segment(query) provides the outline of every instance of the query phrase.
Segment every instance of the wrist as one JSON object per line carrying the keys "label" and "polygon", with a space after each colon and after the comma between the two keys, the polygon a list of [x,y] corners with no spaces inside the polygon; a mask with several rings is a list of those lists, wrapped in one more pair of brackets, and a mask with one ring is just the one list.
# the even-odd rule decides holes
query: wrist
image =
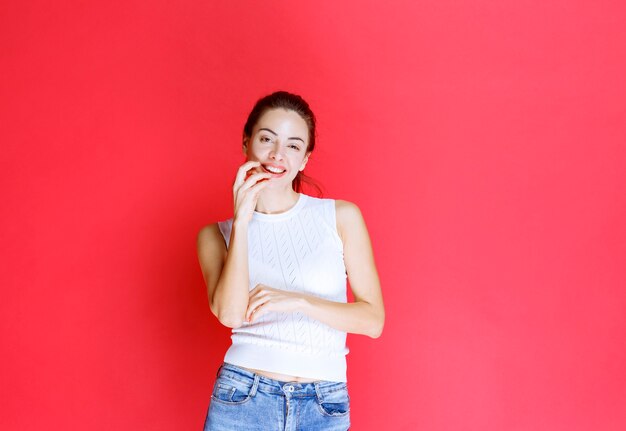
{"label": "wrist", "polygon": [[248,226],[249,222],[249,221],[242,218],[235,217],[233,220],[233,224],[232,225],[234,230],[246,230]]}
{"label": "wrist", "polygon": [[305,314],[309,314],[313,305],[312,300],[311,302],[311,297],[304,295],[299,295],[299,299],[297,307],[297,311],[298,311]]}

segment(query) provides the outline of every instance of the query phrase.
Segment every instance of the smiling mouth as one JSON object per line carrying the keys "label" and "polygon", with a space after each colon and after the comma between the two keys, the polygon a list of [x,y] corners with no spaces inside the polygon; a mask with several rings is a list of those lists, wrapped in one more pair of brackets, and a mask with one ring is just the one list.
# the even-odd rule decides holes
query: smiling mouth
{"label": "smiling mouth", "polygon": [[287,171],[285,169],[281,169],[266,165],[260,165],[264,168],[263,169],[270,173],[277,174],[281,174]]}

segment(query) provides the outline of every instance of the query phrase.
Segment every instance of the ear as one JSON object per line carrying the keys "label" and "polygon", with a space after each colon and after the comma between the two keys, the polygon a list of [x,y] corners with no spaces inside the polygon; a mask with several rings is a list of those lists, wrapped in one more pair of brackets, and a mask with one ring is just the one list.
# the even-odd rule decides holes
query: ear
{"label": "ear", "polygon": [[242,144],[242,148],[244,155],[246,155],[247,157],[247,152],[249,139],[244,133]]}
{"label": "ear", "polygon": [[305,168],[309,158],[310,152],[308,152],[305,156],[305,157],[302,163],[300,169],[299,167],[299,171],[303,171]]}

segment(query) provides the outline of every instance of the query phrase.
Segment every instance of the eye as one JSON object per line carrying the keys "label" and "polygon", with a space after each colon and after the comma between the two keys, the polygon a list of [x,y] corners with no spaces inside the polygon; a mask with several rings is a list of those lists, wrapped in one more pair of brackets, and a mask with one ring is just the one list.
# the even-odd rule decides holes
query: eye
{"label": "eye", "polygon": [[288,147],[293,149],[297,151],[301,150],[300,149],[300,147],[298,145],[294,144],[290,144]]}
{"label": "eye", "polygon": [[271,138],[267,136],[261,136],[260,139],[261,142],[266,143],[271,142]]}

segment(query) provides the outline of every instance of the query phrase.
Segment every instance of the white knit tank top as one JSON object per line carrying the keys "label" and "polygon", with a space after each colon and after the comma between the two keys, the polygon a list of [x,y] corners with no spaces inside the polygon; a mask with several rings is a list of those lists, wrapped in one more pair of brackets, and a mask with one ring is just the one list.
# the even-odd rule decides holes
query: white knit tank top
{"label": "white knit tank top", "polygon": [[[331,199],[322,199],[300,194],[297,203],[288,211],[277,214],[264,214],[255,211],[248,228],[248,252],[250,291],[260,283],[274,288],[314,295],[335,302],[346,302],[346,271],[343,258],[343,245],[336,228],[335,201]],[[346,382],[346,332],[337,330],[300,312],[270,312],[251,323],[244,322],[243,326],[232,330],[232,344],[226,353],[224,361],[239,366],[272,372],[315,379],[342,382]],[[233,219],[218,223],[228,247]]]}

